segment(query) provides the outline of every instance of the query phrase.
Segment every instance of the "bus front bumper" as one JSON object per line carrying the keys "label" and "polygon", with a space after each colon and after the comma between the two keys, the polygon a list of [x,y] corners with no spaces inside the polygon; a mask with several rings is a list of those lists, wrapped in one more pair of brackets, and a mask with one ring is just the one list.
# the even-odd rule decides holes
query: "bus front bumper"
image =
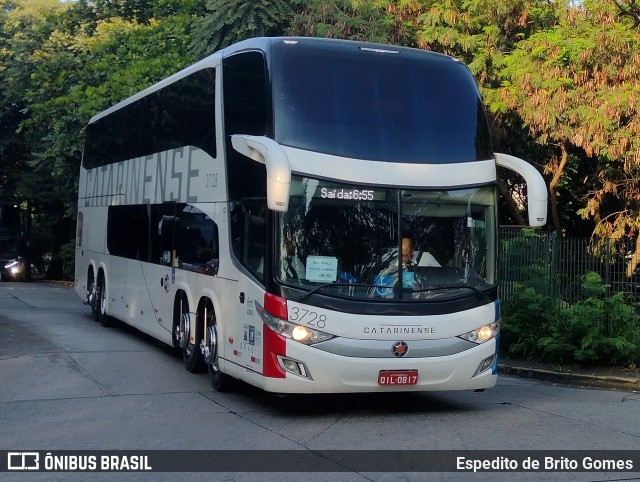
{"label": "bus front bumper", "polygon": [[[279,359],[289,365],[302,364],[303,376],[284,369],[285,378],[264,377],[262,387],[266,391],[282,393],[319,393],[400,392],[461,390],[481,390],[495,386],[497,378],[497,339],[495,338],[484,343],[459,353],[445,356],[413,358],[405,357],[383,358],[356,358],[329,353],[316,348],[287,340],[286,355],[281,355]],[[393,372],[402,375],[398,377],[390,376]],[[484,369],[478,373],[479,367]]]}

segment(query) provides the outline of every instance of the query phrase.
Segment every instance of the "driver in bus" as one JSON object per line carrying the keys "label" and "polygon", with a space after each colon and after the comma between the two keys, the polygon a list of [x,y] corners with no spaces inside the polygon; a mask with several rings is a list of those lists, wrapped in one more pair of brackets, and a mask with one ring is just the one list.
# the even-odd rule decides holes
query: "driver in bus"
{"label": "driver in bus", "polygon": [[423,251],[421,250],[415,251],[413,241],[410,237],[404,237],[402,240],[402,257],[403,267],[408,268],[417,266],[424,267],[441,267],[441,265],[432,254],[427,251]]}
{"label": "driver in bus", "polygon": [[[401,247],[401,257],[403,273],[403,283],[409,284],[413,285],[413,273],[407,274],[414,271],[416,267],[441,267],[441,265],[432,254],[426,251],[419,250],[415,250],[413,241],[410,237],[406,236],[402,238]],[[398,256],[393,256],[386,267],[375,278],[374,285],[385,286],[392,286],[398,274]]]}

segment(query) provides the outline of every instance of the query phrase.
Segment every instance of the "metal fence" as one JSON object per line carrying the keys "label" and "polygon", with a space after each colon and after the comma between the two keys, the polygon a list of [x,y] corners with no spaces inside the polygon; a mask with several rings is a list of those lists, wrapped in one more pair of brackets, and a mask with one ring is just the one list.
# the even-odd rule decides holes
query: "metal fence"
{"label": "metal fence", "polygon": [[582,288],[583,276],[590,272],[599,273],[611,294],[619,292],[627,293],[630,299],[635,299],[640,293],[640,289],[635,286],[640,278],[640,273],[629,278],[625,273],[635,246],[635,240],[624,240],[560,237],[554,233],[502,228],[500,235],[500,264],[499,269],[501,298],[506,301],[514,292],[516,284],[529,286],[553,298],[557,297],[569,305],[586,297]]}

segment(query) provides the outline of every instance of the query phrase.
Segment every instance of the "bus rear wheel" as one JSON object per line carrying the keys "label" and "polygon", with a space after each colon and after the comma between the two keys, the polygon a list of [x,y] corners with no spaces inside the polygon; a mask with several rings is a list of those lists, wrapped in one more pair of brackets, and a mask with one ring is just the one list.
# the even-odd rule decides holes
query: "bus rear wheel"
{"label": "bus rear wheel", "polygon": [[210,378],[211,384],[214,389],[219,392],[225,392],[231,390],[233,386],[233,379],[221,371],[219,367],[219,360],[218,356],[219,350],[219,340],[218,331],[213,308],[210,304],[206,305],[204,315],[207,320],[207,328],[203,347],[203,351]]}
{"label": "bus rear wheel", "polygon": [[196,335],[196,339],[194,344],[189,342],[191,330],[191,316],[189,310],[188,302],[185,295],[182,293],[176,301],[176,305],[174,311],[174,315],[176,318],[174,322],[174,345],[178,347],[181,351],[184,364],[187,371],[191,373],[201,372],[204,368],[204,360],[200,350],[201,330],[197,326],[195,331]]}
{"label": "bus rear wheel", "polygon": [[92,312],[93,317],[95,321],[99,321],[99,307],[97,293],[97,288],[95,278],[92,270],[91,269],[88,275],[87,288],[86,301]]}
{"label": "bus rear wheel", "polygon": [[105,280],[104,275],[99,275],[95,295],[97,308],[96,321],[100,322],[103,327],[108,327],[112,325],[112,319],[106,312],[107,297],[106,296],[106,284]]}

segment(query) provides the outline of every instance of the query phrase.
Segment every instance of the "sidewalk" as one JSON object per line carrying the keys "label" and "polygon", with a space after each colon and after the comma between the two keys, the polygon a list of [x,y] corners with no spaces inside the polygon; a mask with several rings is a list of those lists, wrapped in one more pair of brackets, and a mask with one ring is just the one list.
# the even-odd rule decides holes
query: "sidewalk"
{"label": "sidewalk", "polygon": [[640,367],[635,369],[614,367],[584,367],[580,366],[544,363],[536,361],[511,359],[501,357],[499,364],[499,373],[503,374],[543,380],[555,383],[602,388],[617,389],[632,391],[640,391]]}

